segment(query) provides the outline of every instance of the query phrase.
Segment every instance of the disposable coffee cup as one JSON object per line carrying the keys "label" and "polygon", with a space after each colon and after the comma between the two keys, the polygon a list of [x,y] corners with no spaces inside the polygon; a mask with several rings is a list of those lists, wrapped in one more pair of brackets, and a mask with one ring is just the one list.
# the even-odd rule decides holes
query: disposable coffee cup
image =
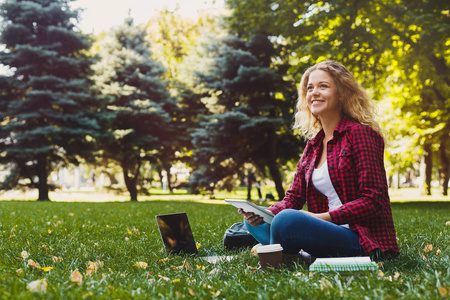
{"label": "disposable coffee cup", "polygon": [[260,264],[262,269],[265,269],[269,267],[278,268],[282,263],[283,257],[282,253],[283,247],[279,244],[270,244],[272,245],[267,245],[261,246],[257,248],[257,252],[260,260]]}

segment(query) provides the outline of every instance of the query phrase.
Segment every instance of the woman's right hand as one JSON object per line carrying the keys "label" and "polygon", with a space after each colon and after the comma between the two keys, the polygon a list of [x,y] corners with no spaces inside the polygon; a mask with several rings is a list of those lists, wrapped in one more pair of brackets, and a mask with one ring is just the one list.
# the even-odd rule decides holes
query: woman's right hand
{"label": "woman's right hand", "polygon": [[249,223],[252,226],[256,226],[265,223],[262,217],[252,212],[245,212],[243,209],[239,208],[238,211],[238,213],[244,215],[244,218],[248,224]]}

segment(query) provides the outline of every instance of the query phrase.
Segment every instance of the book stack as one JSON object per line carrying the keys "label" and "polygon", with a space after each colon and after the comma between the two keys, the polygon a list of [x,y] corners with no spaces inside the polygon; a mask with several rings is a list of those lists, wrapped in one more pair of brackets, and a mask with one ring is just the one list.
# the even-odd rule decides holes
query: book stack
{"label": "book stack", "polygon": [[310,265],[309,270],[311,271],[326,272],[347,272],[370,271],[378,271],[378,266],[375,262],[371,261],[370,257],[366,256],[362,257],[347,257],[325,258],[317,258],[314,263]]}

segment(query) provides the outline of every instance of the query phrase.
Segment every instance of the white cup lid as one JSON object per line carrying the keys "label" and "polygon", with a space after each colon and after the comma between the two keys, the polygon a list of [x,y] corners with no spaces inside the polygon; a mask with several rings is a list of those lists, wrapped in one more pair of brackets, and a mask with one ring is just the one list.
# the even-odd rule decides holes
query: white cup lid
{"label": "white cup lid", "polygon": [[283,250],[282,246],[279,244],[270,244],[272,245],[268,245],[260,246],[256,249],[257,253],[267,253],[281,251]]}

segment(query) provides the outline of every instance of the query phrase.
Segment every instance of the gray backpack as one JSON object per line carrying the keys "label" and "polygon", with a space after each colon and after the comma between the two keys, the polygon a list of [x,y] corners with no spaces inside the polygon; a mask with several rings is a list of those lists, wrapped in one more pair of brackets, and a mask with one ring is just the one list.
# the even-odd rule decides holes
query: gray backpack
{"label": "gray backpack", "polygon": [[229,227],[226,231],[224,235],[223,242],[224,246],[229,250],[241,250],[252,247],[259,242],[246,230],[243,222],[233,224],[230,228]]}

